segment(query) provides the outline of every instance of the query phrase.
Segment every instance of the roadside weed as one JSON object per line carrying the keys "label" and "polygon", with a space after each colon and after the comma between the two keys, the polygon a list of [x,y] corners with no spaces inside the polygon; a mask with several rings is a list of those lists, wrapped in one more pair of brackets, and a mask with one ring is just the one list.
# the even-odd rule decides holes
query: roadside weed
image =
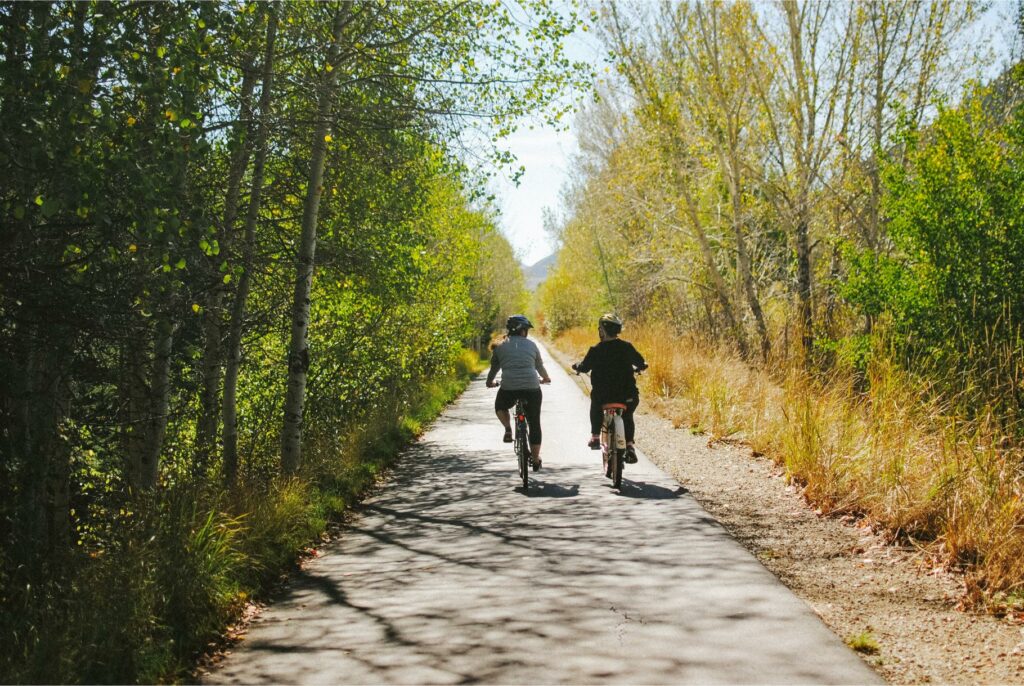
{"label": "roadside weed", "polygon": [[857,652],[867,655],[877,655],[880,651],[880,646],[876,639],[868,629],[864,631],[850,636],[845,639],[847,646]]}

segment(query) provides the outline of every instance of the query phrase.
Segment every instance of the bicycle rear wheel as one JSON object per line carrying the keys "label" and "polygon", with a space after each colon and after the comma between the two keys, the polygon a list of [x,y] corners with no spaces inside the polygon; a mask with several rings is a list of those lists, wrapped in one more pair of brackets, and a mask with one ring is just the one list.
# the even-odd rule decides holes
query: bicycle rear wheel
{"label": "bicycle rear wheel", "polygon": [[617,447],[618,439],[618,435],[616,424],[614,420],[606,420],[605,435],[607,441],[604,448],[606,456],[606,476],[612,480],[613,488],[619,489],[621,485],[624,451]]}
{"label": "bicycle rear wheel", "polygon": [[524,491],[528,490],[529,484],[529,471],[531,459],[531,455],[528,437],[528,429],[523,410],[517,402],[515,421],[515,445],[518,463],[519,473],[521,477]]}
{"label": "bicycle rear wheel", "polygon": [[523,438],[520,443],[518,456],[519,470],[522,481],[524,491],[528,489],[529,485],[530,450],[528,442],[526,439],[526,430],[523,426],[520,430]]}
{"label": "bicycle rear wheel", "polygon": [[611,462],[610,469],[613,488],[621,489],[623,466],[624,450],[612,447],[610,450],[610,458]]}

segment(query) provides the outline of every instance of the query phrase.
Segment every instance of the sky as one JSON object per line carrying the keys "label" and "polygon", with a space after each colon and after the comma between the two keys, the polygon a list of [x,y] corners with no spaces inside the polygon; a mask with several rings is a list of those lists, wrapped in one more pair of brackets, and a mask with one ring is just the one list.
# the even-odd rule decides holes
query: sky
{"label": "sky", "polygon": [[[510,174],[491,182],[491,190],[496,196],[501,213],[499,223],[523,265],[529,266],[554,252],[555,248],[544,228],[543,217],[545,207],[556,211],[560,206],[560,192],[567,178],[572,156],[577,149],[575,132],[571,129],[561,130],[534,122],[521,122],[519,129],[501,144],[519,160],[515,166],[523,165],[526,169],[517,186],[510,181]],[[566,55],[572,60],[591,64],[596,71],[603,66],[602,57],[603,51],[594,35],[577,30],[565,40]],[[576,105],[590,93],[565,93],[570,100]]]}
{"label": "sky", "polygon": [[555,209],[559,208],[559,192],[566,179],[572,152],[576,149],[575,134],[571,131],[557,131],[549,127],[538,127],[533,130],[522,129],[514,134],[504,143],[526,169],[517,188],[506,176],[493,184],[501,212],[499,223],[523,265],[530,266],[555,251],[543,226],[543,212],[545,207]]}
{"label": "sky", "polygon": [[[507,177],[491,182],[501,212],[499,223],[523,265],[529,266],[554,252],[555,248],[543,226],[544,208],[560,209],[560,192],[567,178],[572,155],[577,149],[575,132],[571,129],[559,131],[551,127],[536,125],[530,130],[525,122],[519,130],[506,140],[505,145],[526,169],[517,188]],[[995,0],[981,20],[979,29],[983,40],[992,41],[994,50],[1001,52],[999,44],[1007,40],[1007,33],[1012,34],[1012,20],[1015,4],[1009,0]],[[578,33],[567,40],[567,51],[573,59],[584,61],[600,67],[600,51],[592,36],[583,36]]]}

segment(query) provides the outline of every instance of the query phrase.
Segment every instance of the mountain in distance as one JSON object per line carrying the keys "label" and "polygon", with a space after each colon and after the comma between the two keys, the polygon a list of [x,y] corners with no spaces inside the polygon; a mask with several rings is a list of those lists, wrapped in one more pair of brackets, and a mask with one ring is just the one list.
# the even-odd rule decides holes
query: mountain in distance
{"label": "mountain in distance", "polygon": [[555,263],[557,259],[557,254],[552,254],[527,267],[522,270],[524,275],[526,288],[531,291],[536,291],[537,287],[547,278],[548,271]]}

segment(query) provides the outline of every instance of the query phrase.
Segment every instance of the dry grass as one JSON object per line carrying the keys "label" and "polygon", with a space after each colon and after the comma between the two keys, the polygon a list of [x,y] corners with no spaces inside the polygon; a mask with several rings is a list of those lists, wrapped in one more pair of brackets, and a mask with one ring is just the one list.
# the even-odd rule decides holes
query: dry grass
{"label": "dry grass", "polygon": [[[717,440],[741,440],[777,461],[795,481],[803,485],[808,499],[825,512],[848,512],[864,516],[896,537],[921,542],[950,566],[965,569],[966,602],[998,612],[1024,609],[1024,450],[1002,435],[991,417],[970,421],[960,420],[900,368],[879,358],[870,365],[866,392],[857,391],[852,377],[840,374],[824,382],[793,371],[775,370],[775,374],[751,367],[726,349],[654,326],[630,328],[626,337],[644,354],[651,368],[640,380],[644,402],[674,423]],[[573,329],[556,339],[558,347],[579,359],[597,337],[591,330]]]}

